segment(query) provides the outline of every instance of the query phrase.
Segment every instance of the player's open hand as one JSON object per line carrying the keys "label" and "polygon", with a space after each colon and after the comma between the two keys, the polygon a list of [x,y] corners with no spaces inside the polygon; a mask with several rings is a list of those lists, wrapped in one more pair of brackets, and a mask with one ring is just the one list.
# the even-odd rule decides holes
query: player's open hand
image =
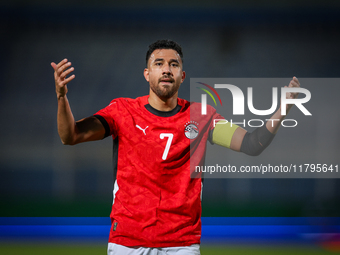
{"label": "player's open hand", "polygon": [[70,61],[69,63],[67,59],[63,60],[57,64],[56,65],[53,61],[51,64],[54,70],[54,74],[55,82],[57,97],[58,99],[65,96],[68,90],[66,85],[72,80],[76,77],[75,76],[74,74],[68,77],[67,77],[74,69],[75,68],[71,67],[71,63]]}
{"label": "player's open hand", "polygon": [[[290,82],[288,86],[290,88],[295,88],[293,87],[299,88],[300,86],[300,84],[297,78],[294,76],[292,80]],[[297,98],[299,93],[286,93],[286,98],[289,99],[293,99]],[[286,85],[285,87],[287,87]]]}
{"label": "player's open hand", "polygon": [[[286,85],[285,87],[292,88],[300,88],[300,84],[298,79],[294,76],[287,87]],[[287,92],[286,94],[286,98],[289,99],[294,99],[298,97],[299,93],[297,93]],[[294,104],[287,104],[287,113],[290,110],[293,105]]]}

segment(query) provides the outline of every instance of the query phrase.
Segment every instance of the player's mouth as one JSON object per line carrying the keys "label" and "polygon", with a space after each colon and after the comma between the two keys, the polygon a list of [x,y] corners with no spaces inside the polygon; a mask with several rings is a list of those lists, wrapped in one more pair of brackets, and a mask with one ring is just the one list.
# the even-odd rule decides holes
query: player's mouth
{"label": "player's mouth", "polygon": [[175,79],[169,78],[161,78],[160,80],[160,84],[161,83],[165,85],[169,85],[173,84],[174,80]]}

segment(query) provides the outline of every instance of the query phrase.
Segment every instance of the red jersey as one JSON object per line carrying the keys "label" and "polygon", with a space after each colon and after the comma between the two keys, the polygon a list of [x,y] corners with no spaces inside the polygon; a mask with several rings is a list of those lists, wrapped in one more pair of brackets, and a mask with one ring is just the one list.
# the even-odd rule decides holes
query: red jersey
{"label": "red jersey", "polygon": [[212,128],[212,118],[219,117],[211,106],[207,111],[211,111],[208,118],[197,113],[197,117],[190,116],[190,112],[200,112],[200,104],[192,103],[182,99],[178,99],[178,105],[171,112],[161,112],[151,107],[148,102],[148,95],[137,99],[121,98],[115,99],[105,108],[95,114],[103,124],[106,130],[106,135],[112,135],[114,140],[115,178],[112,211],[110,216],[112,223],[109,238],[109,242],[127,246],[160,247],[187,246],[200,243],[201,231],[201,200],[202,182],[201,178],[190,178],[190,160],[193,165],[204,165],[205,148],[209,133]]}

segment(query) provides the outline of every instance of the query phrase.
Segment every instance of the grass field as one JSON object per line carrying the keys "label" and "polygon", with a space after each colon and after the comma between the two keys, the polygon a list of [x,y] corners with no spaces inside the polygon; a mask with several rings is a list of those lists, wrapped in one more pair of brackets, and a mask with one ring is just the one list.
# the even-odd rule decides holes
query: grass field
{"label": "grass field", "polygon": [[[8,244],[4,243],[0,243],[0,254],[7,255],[78,255],[95,255],[106,254],[106,245],[100,244],[60,244],[52,243],[48,244],[46,243],[41,244],[33,243],[22,244],[12,243]],[[315,246],[272,246],[274,245],[266,246],[247,245],[233,246],[201,246],[201,255],[273,255],[271,254],[280,255],[315,255],[340,254],[340,251],[334,251],[326,250],[321,247]]]}

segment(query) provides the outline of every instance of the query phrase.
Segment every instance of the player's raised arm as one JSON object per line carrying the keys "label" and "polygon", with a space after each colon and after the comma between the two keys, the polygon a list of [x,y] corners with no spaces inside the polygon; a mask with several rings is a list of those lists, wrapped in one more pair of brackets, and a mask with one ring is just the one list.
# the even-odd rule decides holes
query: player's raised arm
{"label": "player's raised arm", "polygon": [[89,117],[76,122],[75,122],[68,100],[66,95],[68,90],[67,84],[75,78],[74,74],[68,77],[75,69],[70,65],[72,64],[65,59],[57,64],[53,62],[51,64],[54,70],[54,74],[56,91],[58,102],[58,111],[57,115],[58,131],[60,137],[63,144],[73,145],[79,143],[88,141],[99,140],[103,138],[105,134],[105,129],[101,123],[97,118],[93,117]]}
{"label": "player's raised arm", "polygon": [[[281,125],[281,122],[285,119],[286,115],[281,115],[281,111],[282,103],[281,103],[280,107],[269,120],[266,124],[267,129],[271,132],[271,133],[276,134],[278,130]],[[299,80],[294,76],[287,87],[286,85],[285,87],[294,88],[299,88],[300,86]],[[299,93],[286,93],[286,98],[289,99],[293,99],[297,98]],[[293,105],[294,104],[287,104],[286,107],[286,114],[288,114]]]}
{"label": "player's raised arm", "polygon": [[[272,141],[286,115],[281,115],[281,110],[282,104],[280,107],[268,121],[265,125],[256,129],[251,133],[240,127],[228,127],[228,125],[219,125],[219,129],[223,128],[228,129],[226,132],[222,132],[215,128],[213,134],[213,142],[221,145],[228,144],[224,140],[231,139],[229,147],[234,150],[243,152],[249,155],[256,156],[260,154]],[[288,86],[289,87],[300,87],[300,83],[296,77],[293,77]],[[287,93],[287,99],[293,99],[298,97],[298,93]],[[222,133],[232,132],[232,136],[231,138],[224,134]],[[287,115],[293,105],[287,105]]]}

